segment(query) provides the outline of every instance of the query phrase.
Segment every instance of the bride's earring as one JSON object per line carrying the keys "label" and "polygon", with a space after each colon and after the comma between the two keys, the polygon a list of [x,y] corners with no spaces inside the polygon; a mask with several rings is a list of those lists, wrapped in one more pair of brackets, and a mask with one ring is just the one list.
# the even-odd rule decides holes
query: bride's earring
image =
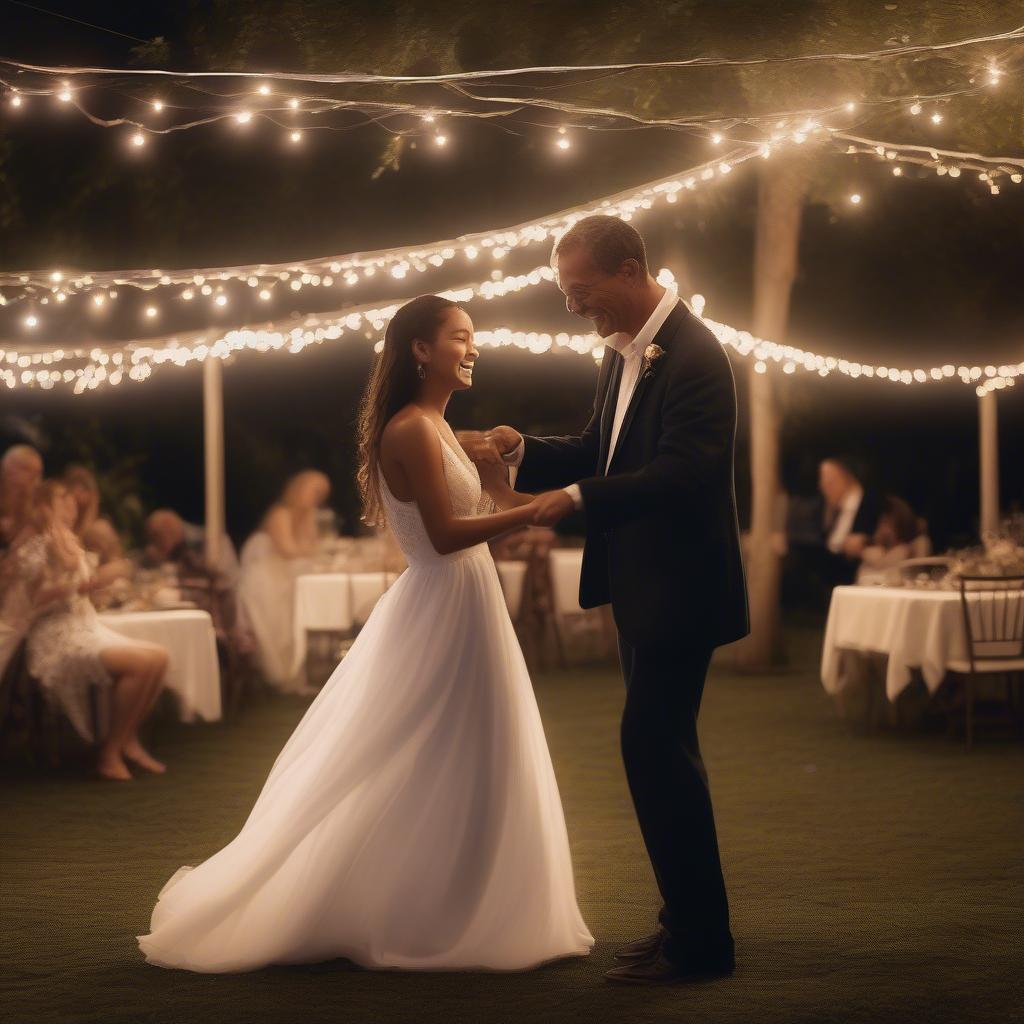
{"label": "bride's earring", "polygon": [[417,375],[420,380],[425,380],[427,375],[423,363],[417,363]]}

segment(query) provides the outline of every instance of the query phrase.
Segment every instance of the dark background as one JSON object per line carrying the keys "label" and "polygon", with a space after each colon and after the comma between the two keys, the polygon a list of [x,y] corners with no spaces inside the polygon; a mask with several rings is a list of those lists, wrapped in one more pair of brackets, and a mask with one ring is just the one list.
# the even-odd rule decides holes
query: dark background
{"label": "dark background", "polygon": [[[383,129],[355,122],[347,132],[306,132],[302,147],[287,148],[280,130],[254,122],[243,133],[223,124],[155,138],[142,151],[128,151],[123,132],[93,127],[74,111],[41,100],[0,118],[0,267],[11,270],[39,267],[193,266],[285,260],[443,238],[517,222],[665,175],[707,159],[708,143],[665,131],[575,132],[570,153],[555,152],[550,128],[462,120],[446,127],[452,141],[444,151],[405,142],[399,166],[374,176],[391,141]],[[1023,322],[1020,281],[1024,235],[1024,186],[1007,186],[994,198],[967,173],[957,181],[911,171],[898,180],[881,164],[833,155],[825,171],[866,197],[859,208],[823,198],[807,206],[787,342],[827,354],[901,366],[1020,361]],[[784,400],[783,483],[793,493],[813,491],[818,459],[831,453],[852,456],[875,486],[903,495],[928,519],[938,549],[973,538],[977,515],[977,401],[973,389],[954,382],[913,387],[800,373],[789,379],[776,372]],[[296,355],[244,353],[225,367],[228,524],[237,541],[245,537],[289,474],[308,465],[325,469],[335,485],[333,502],[351,530],[357,527],[352,424],[372,355],[371,341],[338,340]],[[109,498],[137,488],[144,507],[170,503],[194,521],[203,518],[200,369],[159,368],[149,381],[82,394],[20,390],[0,394],[0,446],[24,438],[43,449],[49,473],[76,459],[94,464]],[[707,316],[750,328],[755,191],[753,169],[745,166],[674,207],[659,205],[634,221],[647,240],[652,267],[670,266],[684,295],[705,294]],[[527,431],[561,431],[583,426],[597,373],[589,356],[484,350],[472,393],[455,397],[449,415],[456,427],[509,422]],[[200,69],[213,44],[202,34],[207,20],[219,26],[218,46],[231,48],[222,4],[158,3],[136,6],[49,3],[50,9],[143,39],[164,36],[175,68]],[[5,28],[0,55],[38,63],[128,65],[135,42],[0,0]],[[522,296],[470,304],[477,327],[583,331],[588,326],[567,316],[554,285],[543,285]],[[122,287],[116,310],[104,315],[47,307],[39,341],[138,335],[144,298]],[[1018,387],[999,394],[1003,506],[1019,503],[1024,492],[1020,447],[1024,397]],[[356,300],[405,297],[483,277],[480,271],[446,270],[411,277],[377,293],[360,290]],[[734,357],[741,413],[737,484],[745,519],[749,487],[744,358]],[[361,20],[382,32],[398,4],[335,4],[339,19]],[[286,41],[246,56],[246,67],[291,69],[303,66]],[[461,59],[465,67],[497,67],[509,63],[471,38]],[[545,246],[509,255],[501,269],[515,273],[547,262]],[[233,291],[226,328],[268,315],[246,310],[246,287]],[[0,338],[24,342],[19,309],[0,309]],[[160,329],[195,326],[166,299]],[[338,288],[302,299],[331,309],[344,303]],[[128,504],[114,511],[125,529],[137,529],[138,511]],[[357,55],[339,49],[333,68],[360,67]],[[273,315],[314,308],[275,298]],[[599,4],[588,4],[592,32],[600,34]],[[125,98],[97,97],[93,106],[125,107]],[[445,37],[445,10],[438,7],[438,46]]]}

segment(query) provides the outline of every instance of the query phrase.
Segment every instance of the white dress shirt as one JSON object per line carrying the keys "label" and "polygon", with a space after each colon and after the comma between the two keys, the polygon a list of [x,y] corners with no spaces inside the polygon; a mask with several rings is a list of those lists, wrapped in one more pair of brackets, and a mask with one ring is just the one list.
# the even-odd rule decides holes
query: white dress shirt
{"label": "white dress shirt", "polygon": [[841,553],[845,541],[851,532],[854,521],[863,497],[863,489],[859,486],[854,486],[847,493],[840,502],[839,510],[828,537],[827,542],[828,549],[834,553]]}
{"label": "white dress shirt", "polygon": [[[640,376],[645,348],[651,343],[679,299],[676,285],[670,284],[665,289],[663,296],[648,319],[635,337],[631,338],[628,334],[621,332],[602,338],[602,344],[621,354],[624,362],[617,395],[606,464],[602,469],[603,474],[607,472],[630,400]],[[525,442],[521,441],[519,445],[503,457],[510,467],[511,482],[514,487],[516,471],[525,454]],[[570,495],[577,510],[583,509],[582,494],[578,484],[574,483],[562,488]]]}

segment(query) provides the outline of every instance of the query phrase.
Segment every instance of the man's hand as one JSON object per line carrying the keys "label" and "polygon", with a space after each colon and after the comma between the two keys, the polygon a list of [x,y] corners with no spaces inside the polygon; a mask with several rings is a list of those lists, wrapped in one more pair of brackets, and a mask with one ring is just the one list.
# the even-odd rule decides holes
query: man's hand
{"label": "man's hand", "polygon": [[472,460],[478,465],[490,463],[503,463],[502,456],[511,452],[520,444],[522,438],[519,432],[508,426],[498,426],[489,431],[456,431],[456,438]]}
{"label": "man's hand", "polygon": [[575,505],[571,497],[562,489],[543,492],[537,496],[531,506],[533,513],[532,523],[537,526],[553,526],[568,515],[575,511]]}

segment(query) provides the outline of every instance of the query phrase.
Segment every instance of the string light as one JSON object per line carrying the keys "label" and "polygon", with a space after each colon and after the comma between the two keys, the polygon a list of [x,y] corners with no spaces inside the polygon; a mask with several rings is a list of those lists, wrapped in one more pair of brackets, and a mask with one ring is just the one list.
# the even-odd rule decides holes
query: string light
{"label": "string light", "polygon": [[[77,394],[103,383],[115,383],[106,367],[124,365],[129,381],[147,380],[155,367],[169,363],[180,366],[210,358],[224,358],[240,350],[300,352],[309,345],[351,334],[365,335],[367,328],[380,333],[402,303],[395,301],[383,305],[358,307],[302,318],[302,326],[269,324],[262,328],[240,328],[212,338],[204,331],[147,342],[128,342],[115,349],[105,348],[19,352],[0,350],[0,381],[12,388],[22,385],[49,389],[61,383],[72,385]],[[729,346],[742,356],[754,356],[756,373],[767,373],[773,363],[789,376],[800,369],[824,378],[836,372],[852,379],[876,379],[909,385],[958,379],[981,393],[1013,386],[1024,371],[1024,364],[903,368],[870,365],[833,356],[826,356],[771,342],[703,316],[704,296],[692,295],[690,306],[723,345]],[[604,349],[596,335],[549,334],[502,329],[475,332],[478,345],[495,346],[514,345],[538,354],[562,347],[588,354],[600,362]],[[497,297],[554,278],[548,265],[524,275],[444,291],[439,294],[458,302]],[[675,277],[664,267],[657,274],[658,283],[672,283]],[[16,364],[21,372],[15,374],[10,365]]]}

